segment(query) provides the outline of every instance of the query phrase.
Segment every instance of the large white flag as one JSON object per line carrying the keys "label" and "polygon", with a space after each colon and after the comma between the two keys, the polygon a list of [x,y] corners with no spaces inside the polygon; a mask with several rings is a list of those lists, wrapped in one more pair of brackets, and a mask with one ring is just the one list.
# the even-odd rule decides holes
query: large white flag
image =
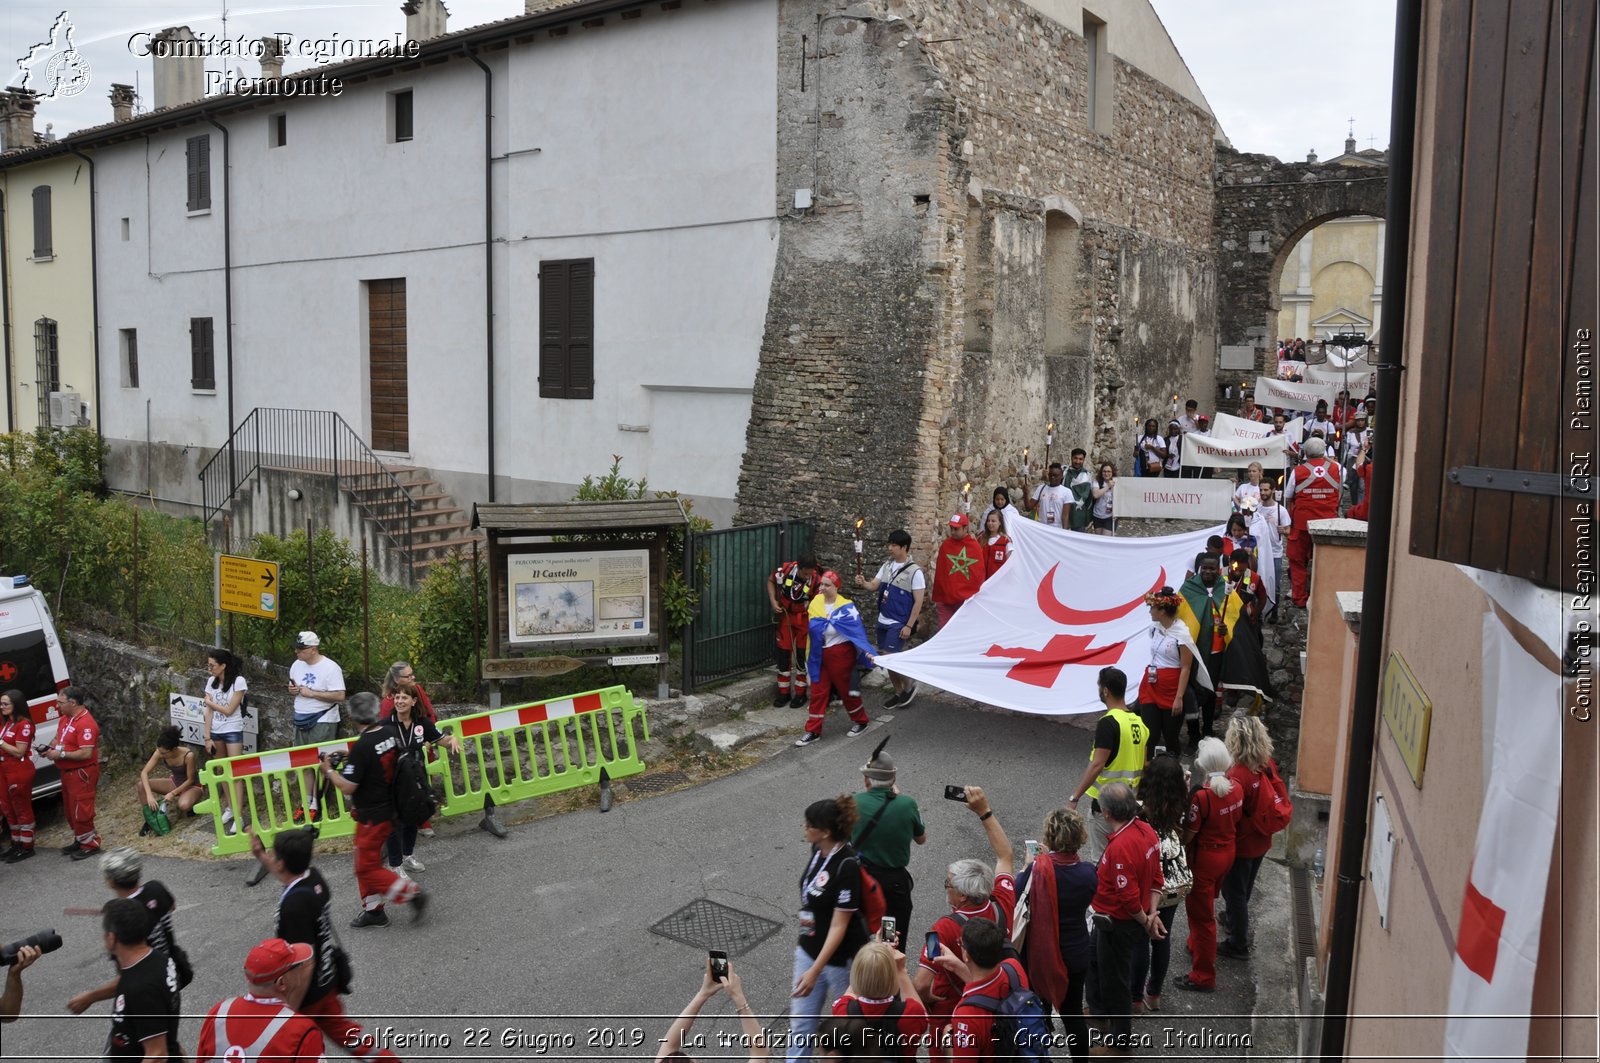
{"label": "large white flag", "polygon": [[1562,785],[1561,733],[1563,713],[1561,680],[1520,647],[1493,612],[1485,615],[1483,637],[1483,695],[1485,716],[1494,718],[1492,750],[1484,750],[1489,776],[1457,934],[1445,1034],[1445,1058],[1464,1060],[1523,1059],[1527,1051],[1535,972]]}
{"label": "large white flag", "polygon": [[909,651],[879,656],[877,661],[889,670],[987,704],[1043,715],[1067,715],[1101,710],[1096,681],[1100,668],[1114,664],[1129,676],[1130,697],[1150,660],[1150,615],[1143,596],[1166,585],[1179,588],[1214,529],[1157,538],[1119,538],[1059,530],[1026,519],[1009,528],[1013,555],[931,640]]}

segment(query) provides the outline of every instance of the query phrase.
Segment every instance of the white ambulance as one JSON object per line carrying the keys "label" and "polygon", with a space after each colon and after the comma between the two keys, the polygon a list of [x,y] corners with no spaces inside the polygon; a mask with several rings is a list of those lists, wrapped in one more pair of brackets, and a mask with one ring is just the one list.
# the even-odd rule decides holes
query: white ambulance
{"label": "white ambulance", "polygon": [[[15,689],[22,691],[35,724],[35,746],[54,742],[59,721],[58,694],[70,685],[68,670],[44,595],[28,584],[27,576],[0,576],[0,692]],[[34,761],[37,771],[34,788],[34,797],[52,795],[60,790],[60,778],[55,763],[35,754]]]}

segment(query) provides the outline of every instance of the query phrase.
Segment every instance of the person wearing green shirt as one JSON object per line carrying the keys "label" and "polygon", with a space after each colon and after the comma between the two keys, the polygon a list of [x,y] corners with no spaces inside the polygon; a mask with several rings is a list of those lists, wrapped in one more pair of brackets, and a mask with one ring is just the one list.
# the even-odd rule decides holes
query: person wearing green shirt
{"label": "person wearing green shirt", "polygon": [[915,799],[900,792],[896,783],[897,771],[893,761],[884,751],[886,737],[862,768],[865,790],[855,795],[858,816],[852,841],[862,865],[880,883],[885,899],[885,915],[896,920],[897,933],[903,941],[909,926],[914,882],[908,870],[911,843],[926,844],[926,828]]}

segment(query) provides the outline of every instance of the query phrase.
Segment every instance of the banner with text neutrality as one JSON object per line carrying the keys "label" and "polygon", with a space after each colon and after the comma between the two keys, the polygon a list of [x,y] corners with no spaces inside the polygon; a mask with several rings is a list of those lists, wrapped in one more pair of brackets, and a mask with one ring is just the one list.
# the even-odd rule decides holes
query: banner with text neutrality
{"label": "banner with text neutrality", "polygon": [[1226,520],[1232,510],[1233,481],[1229,479],[1192,479],[1119,477],[1114,494],[1114,511],[1117,518],[1162,518],[1167,519]]}
{"label": "banner with text neutrality", "polygon": [[1257,404],[1269,409],[1278,408],[1289,410],[1314,410],[1318,401],[1325,401],[1331,406],[1337,397],[1338,385],[1330,383],[1296,382],[1275,379],[1261,375],[1257,381],[1254,397]]}
{"label": "banner with text neutrality", "polygon": [[1199,433],[1189,433],[1183,438],[1182,463],[1184,467],[1198,467],[1246,469],[1253,463],[1259,463],[1265,468],[1284,468],[1287,464],[1288,440],[1286,436],[1271,436],[1260,438],[1219,438]]}

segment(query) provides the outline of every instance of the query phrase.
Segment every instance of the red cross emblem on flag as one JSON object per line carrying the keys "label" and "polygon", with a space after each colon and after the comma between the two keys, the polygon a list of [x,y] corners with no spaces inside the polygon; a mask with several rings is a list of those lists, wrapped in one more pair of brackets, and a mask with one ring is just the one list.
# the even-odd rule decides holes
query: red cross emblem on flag
{"label": "red cross emblem on flag", "polygon": [[[1007,678],[1046,689],[1053,686],[1067,665],[1114,665],[1120,660],[1126,641],[1092,647],[1094,635],[1054,635],[1041,649],[992,645],[984,656],[1018,659],[1019,663],[1007,671]],[[1079,609],[1062,602],[1053,587],[1059,563],[1050,569],[1039,583],[1035,599],[1042,614],[1062,626],[1082,627],[1106,624],[1126,616],[1144,603],[1144,593],[1124,604],[1104,609],[1092,610]],[[1165,569],[1162,568],[1149,593],[1154,593],[1165,585]]]}

